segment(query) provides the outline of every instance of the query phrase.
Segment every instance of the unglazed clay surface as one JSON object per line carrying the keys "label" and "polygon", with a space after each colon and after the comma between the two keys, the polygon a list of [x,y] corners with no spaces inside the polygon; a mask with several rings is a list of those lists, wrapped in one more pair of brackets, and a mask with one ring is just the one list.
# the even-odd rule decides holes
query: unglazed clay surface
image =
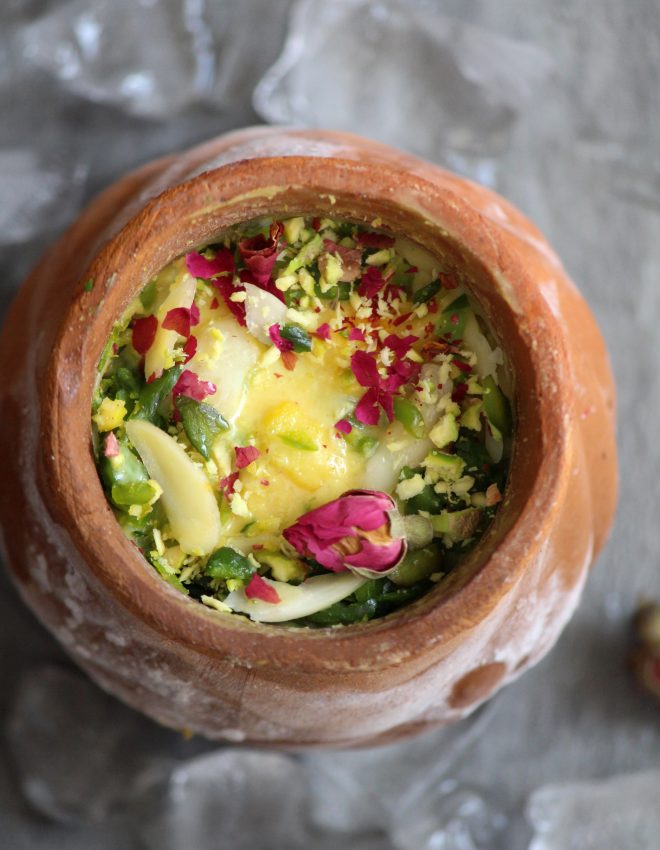
{"label": "unglazed clay surface", "polygon": [[[387,739],[461,717],[547,652],[575,608],[589,567],[609,528],[615,504],[614,393],[605,349],[590,312],[540,233],[500,196],[400,152],[344,134],[259,128],[232,133],[182,155],[157,162],[117,182],[92,204],[25,283],[7,318],[0,350],[0,395],[5,413],[0,428],[0,457],[15,487],[3,489],[0,506],[8,562],[23,598],[72,655],[102,686],[166,725],[191,728],[212,738],[296,746],[350,744]],[[517,377],[518,429],[510,484],[498,519],[473,560],[439,591],[380,623],[325,632],[294,633],[232,620],[205,610],[165,586],[124,539],[103,499],[90,452],[88,418],[96,364],[110,327],[135,292],[169,259],[204,243],[225,226],[263,213],[329,212],[363,220],[382,218],[383,226],[449,251],[474,280],[474,291],[506,349]],[[96,283],[90,293],[82,285],[90,276]]]}

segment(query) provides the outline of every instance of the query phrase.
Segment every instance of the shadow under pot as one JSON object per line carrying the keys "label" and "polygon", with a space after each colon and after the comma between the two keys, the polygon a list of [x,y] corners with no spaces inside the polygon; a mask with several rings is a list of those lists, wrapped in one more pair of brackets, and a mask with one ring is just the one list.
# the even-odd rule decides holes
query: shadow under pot
{"label": "shadow under pot", "polygon": [[614,392],[606,351],[590,312],[540,233],[503,199],[450,173],[374,142],[338,133],[256,128],[228,134],[188,152],[153,163],[118,181],[89,206],[23,285],[7,317],[1,340],[2,461],[11,485],[0,496],[4,546],[12,577],[27,604],[98,684],[161,723],[222,740],[284,746],[347,745],[383,742],[463,717],[549,650],[574,609],[589,568],[611,524],[616,496]]}

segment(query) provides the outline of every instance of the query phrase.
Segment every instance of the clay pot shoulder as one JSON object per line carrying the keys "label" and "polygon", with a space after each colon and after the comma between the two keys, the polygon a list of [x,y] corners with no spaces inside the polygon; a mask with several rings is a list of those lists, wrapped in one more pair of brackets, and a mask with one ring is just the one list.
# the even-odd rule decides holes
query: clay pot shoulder
{"label": "clay pot shoulder", "polygon": [[[461,717],[550,649],[576,605],[588,569],[610,526],[615,503],[614,391],[605,347],[589,310],[540,233],[508,203],[490,191],[392,149],[347,134],[256,128],[229,134],[183,154],[156,162],[120,180],[93,202],[24,283],[7,317],[0,344],[0,458],[11,485],[0,494],[4,547],[11,573],[24,600],[98,684],[161,722],[221,739],[289,746],[353,744],[388,739]],[[340,629],[292,630],[256,624],[210,611],[167,586],[124,536],[107,504],[95,468],[90,439],[90,405],[100,356],[114,324],[143,285],[173,258],[211,241],[228,226],[260,216],[284,217],[303,213],[351,218],[402,234],[445,256],[481,305],[512,366],[515,377],[516,432],[509,482],[495,522],[466,562],[427,596],[382,620]]]}

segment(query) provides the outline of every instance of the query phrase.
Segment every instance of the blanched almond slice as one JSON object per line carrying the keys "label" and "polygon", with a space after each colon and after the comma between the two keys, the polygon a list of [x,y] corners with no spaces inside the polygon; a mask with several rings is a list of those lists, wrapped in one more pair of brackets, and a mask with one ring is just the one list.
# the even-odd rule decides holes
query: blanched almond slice
{"label": "blanched almond slice", "polygon": [[405,466],[413,467],[418,466],[432,447],[432,443],[428,438],[420,439],[411,438],[400,423],[394,423],[390,428],[390,437],[388,442],[395,445],[397,450],[391,450],[385,442],[381,441],[375,453],[368,461],[365,468],[362,488],[367,489],[388,492],[392,491],[397,484],[401,470]]}
{"label": "blanched almond slice", "polygon": [[272,294],[250,283],[245,283],[245,290],[247,295],[245,303],[247,328],[254,337],[263,343],[268,345],[272,344],[267,330],[274,324],[283,324],[286,320],[287,308],[285,304]]}
{"label": "blanched almond slice", "polygon": [[137,419],[126,422],[126,433],[138,452],[150,475],[163,489],[161,500],[173,534],[178,541],[182,550],[188,554],[202,555],[209,554],[217,545],[221,532],[221,523],[219,511],[210,483],[202,469],[194,464],[185,451],[173,438],[149,422]]}
{"label": "blanched almond slice", "polygon": [[159,377],[162,372],[174,364],[173,355],[175,344],[183,338],[175,331],[162,328],[162,323],[169,311],[176,308],[190,308],[196,292],[196,281],[188,272],[183,272],[180,277],[172,286],[167,296],[157,311],[158,328],[153,342],[145,356],[145,379],[154,374]]}
{"label": "blanched almond slice", "polygon": [[310,578],[300,585],[296,586],[283,582],[267,579],[263,579],[276,590],[281,600],[279,603],[269,603],[256,599],[250,599],[246,597],[244,590],[232,591],[223,602],[235,612],[244,613],[257,622],[281,622],[293,620],[312,615],[344,599],[365,583],[365,579],[348,572],[347,573],[323,575]]}
{"label": "blanched almond slice", "polygon": [[213,383],[216,387],[216,393],[204,399],[206,403],[212,405],[230,422],[239,415],[245,398],[249,372],[255,364],[262,350],[251,334],[230,315],[225,315],[204,320],[195,331],[198,341],[197,353],[189,362],[186,367],[201,379]]}

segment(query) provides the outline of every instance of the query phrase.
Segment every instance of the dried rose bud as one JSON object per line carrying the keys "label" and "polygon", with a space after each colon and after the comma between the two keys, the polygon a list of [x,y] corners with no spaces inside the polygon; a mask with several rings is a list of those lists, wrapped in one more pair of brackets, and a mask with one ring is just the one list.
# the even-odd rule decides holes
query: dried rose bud
{"label": "dried rose bud", "polygon": [[407,546],[404,529],[393,499],[385,493],[377,491],[354,490],[301,516],[295,523],[283,532],[285,538],[302,556],[314,558],[321,565],[334,572],[343,572],[348,570],[369,578],[383,576],[393,571],[406,554]]}
{"label": "dried rose bud", "polygon": [[660,604],[649,602],[643,604],[636,612],[633,623],[637,640],[637,644],[631,656],[631,664],[634,675],[646,691],[660,701]]}
{"label": "dried rose bud", "polygon": [[637,638],[643,643],[660,647],[660,604],[652,602],[646,602],[639,607],[635,615],[633,623]]}

